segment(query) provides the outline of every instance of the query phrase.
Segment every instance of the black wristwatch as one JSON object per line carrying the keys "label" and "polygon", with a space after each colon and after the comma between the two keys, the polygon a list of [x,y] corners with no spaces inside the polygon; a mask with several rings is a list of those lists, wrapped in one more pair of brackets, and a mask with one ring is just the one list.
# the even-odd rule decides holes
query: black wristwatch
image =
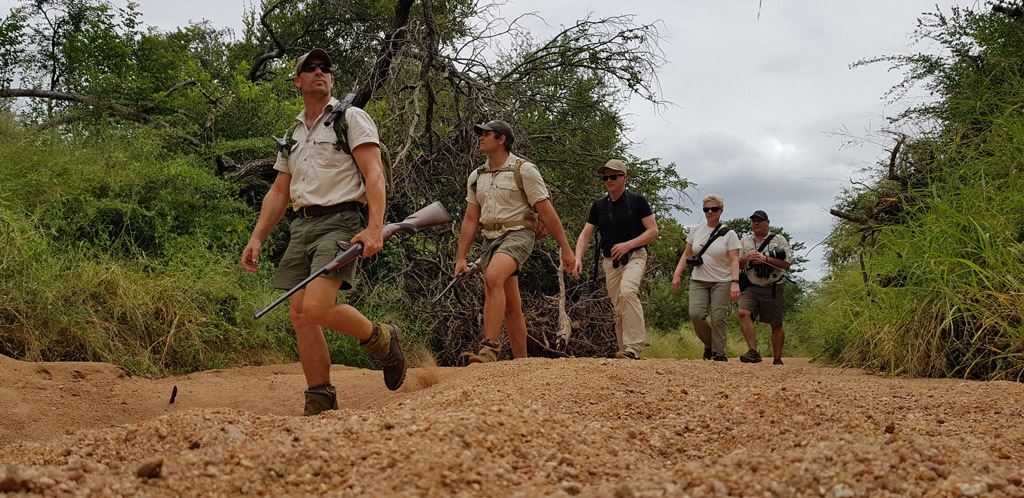
{"label": "black wristwatch", "polygon": [[734,279],[732,280],[731,281],[731,282],[738,283],[741,281],[738,279]]}

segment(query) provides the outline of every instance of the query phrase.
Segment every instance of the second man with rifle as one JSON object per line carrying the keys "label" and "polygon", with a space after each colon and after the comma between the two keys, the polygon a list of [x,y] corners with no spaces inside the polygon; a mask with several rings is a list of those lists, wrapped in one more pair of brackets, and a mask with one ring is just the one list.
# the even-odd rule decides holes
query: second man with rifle
{"label": "second man with rifle", "polygon": [[[347,120],[347,136],[340,136],[335,128],[324,126],[325,118],[341,103],[330,95],[334,82],[330,58],[323,49],[314,49],[298,59],[293,83],[301,91],[304,106],[277,158],[274,168],[279,174],[263,201],[258,222],[242,255],[241,264],[247,271],[258,271],[257,259],[263,242],[283,216],[290,203],[296,215],[290,226],[291,237],[274,279],[274,288],[289,289],[331,261],[339,250],[359,241],[363,246],[362,257],[370,257],[383,247],[382,231],[385,208],[385,185],[377,128],[371,117],[359,108],[349,107],[341,118]],[[315,279],[291,298],[289,315],[296,333],[299,355],[308,388],[305,392],[305,416],[337,408],[336,391],[330,382],[330,357],[321,326],[325,326],[359,339],[362,347],[382,363],[386,387],[397,390],[404,381],[406,368],[398,326],[371,322],[351,305],[335,303],[339,290],[349,289],[356,273],[357,262],[352,262],[334,272]],[[337,146],[339,140],[347,140],[349,154]]]}
{"label": "second man with rifle", "polygon": [[469,356],[470,363],[497,361],[501,356],[500,333],[504,321],[513,357],[520,358],[527,357],[527,334],[517,276],[523,264],[531,254],[536,237],[549,229],[559,246],[562,264],[571,271],[574,264],[574,256],[541,174],[535,165],[510,153],[515,138],[510,127],[505,121],[495,120],[473,128],[479,138],[479,150],[488,156],[487,162],[469,174],[467,182],[467,207],[461,228],[454,275],[458,276],[468,268],[466,257],[478,231],[484,236],[480,263],[485,275],[484,337],[477,354]]}

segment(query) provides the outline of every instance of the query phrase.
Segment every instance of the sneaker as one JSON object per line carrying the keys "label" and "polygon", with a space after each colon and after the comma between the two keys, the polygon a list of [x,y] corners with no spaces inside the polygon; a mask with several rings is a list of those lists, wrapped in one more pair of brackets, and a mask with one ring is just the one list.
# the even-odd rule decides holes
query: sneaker
{"label": "sneaker", "polygon": [[407,369],[404,355],[401,349],[401,333],[398,325],[387,324],[390,334],[390,345],[388,354],[379,360],[383,370],[386,385],[388,389],[393,391],[399,389],[403,383],[405,378]]}
{"label": "sneaker", "polygon": [[308,388],[305,392],[305,397],[304,416],[313,416],[327,410],[337,409],[336,390],[331,384],[327,383]]}
{"label": "sneaker", "polygon": [[740,361],[744,363],[757,363],[762,362],[762,358],[760,354],[757,350],[753,349],[749,349],[748,351],[739,357]]}
{"label": "sneaker", "polygon": [[711,359],[714,361],[726,362],[728,361],[727,356],[723,353],[717,353],[713,355]]}
{"label": "sneaker", "polygon": [[704,350],[703,356],[703,360],[710,360],[712,359],[713,355],[711,348],[707,347]]}
{"label": "sneaker", "polygon": [[782,365],[784,364],[781,358],[775,358],[773,361],[773,365]]}
{"label": "sneaker", "polygon": [[628,359],[639,360],[641,359],[638,355],[633,352],[629,351],[623,353],[622,358]]}

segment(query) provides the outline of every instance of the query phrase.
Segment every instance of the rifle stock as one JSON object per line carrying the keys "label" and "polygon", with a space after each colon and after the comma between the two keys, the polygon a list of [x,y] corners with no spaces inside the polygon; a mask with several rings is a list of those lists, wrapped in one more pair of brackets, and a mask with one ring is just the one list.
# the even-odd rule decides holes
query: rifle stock
{"label": "rifle stock", "polygon": [[[385,225],[382,230],[382,237],[385,242],[399,232],[414,235],[421,230],[451,222],[451,217],[440,202],[435,202],[412,214],[402,221]],[[326,273],[337,270],[355,259],[362,253],[363,243],[356,242],[347,249],[339,251],[334,259],[322,268],[315,272],[267,306],[255,313],[255,318],[258,319],[316,278]]]}

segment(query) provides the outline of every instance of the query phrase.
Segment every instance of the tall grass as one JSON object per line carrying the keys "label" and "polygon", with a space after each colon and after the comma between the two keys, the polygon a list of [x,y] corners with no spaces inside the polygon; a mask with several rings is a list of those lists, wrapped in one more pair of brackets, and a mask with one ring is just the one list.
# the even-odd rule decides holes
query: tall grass
{"label": "tall grass", "polygon": [[196,156],[167,153],[159,133],[142,129],[107,128],[77,135],[85,138],[72,139],[58,134],[25,131],[10,120],[1,120],[0,129],[0,239],[0,354],[32,360],[80,360],[113,362],[139,374],[155,375],[222,367],[228,365],[296,358],[295,343],[286,311],[276,311],[256,323],[252,313],[274,297],[269,282],[273,264],[254,275],[240,271],[237,261],[256,216],[235,197],[232,187],[216,178]]}
{"label": "tall grass", "polygon": [[[865,248],[869,284],[863,282],[859,267],[853,266],[835,272],[814,309],[822,317],[816,331],[824,358],[895,374],[1019,380],[1024,376],[1024,193],[1020,172],[1024,169],[1024,150],[1018,139],[1024,131],[1024,119],[1013,112],[995,119],[986,128],[993,132],[979,137],[965,134],[934,142],[935,162],[919,173],[921,181],[906,193],[901,223],[879,228],[875,245]],[[881,287],[878,276],[897,275],[902,285]]]}

